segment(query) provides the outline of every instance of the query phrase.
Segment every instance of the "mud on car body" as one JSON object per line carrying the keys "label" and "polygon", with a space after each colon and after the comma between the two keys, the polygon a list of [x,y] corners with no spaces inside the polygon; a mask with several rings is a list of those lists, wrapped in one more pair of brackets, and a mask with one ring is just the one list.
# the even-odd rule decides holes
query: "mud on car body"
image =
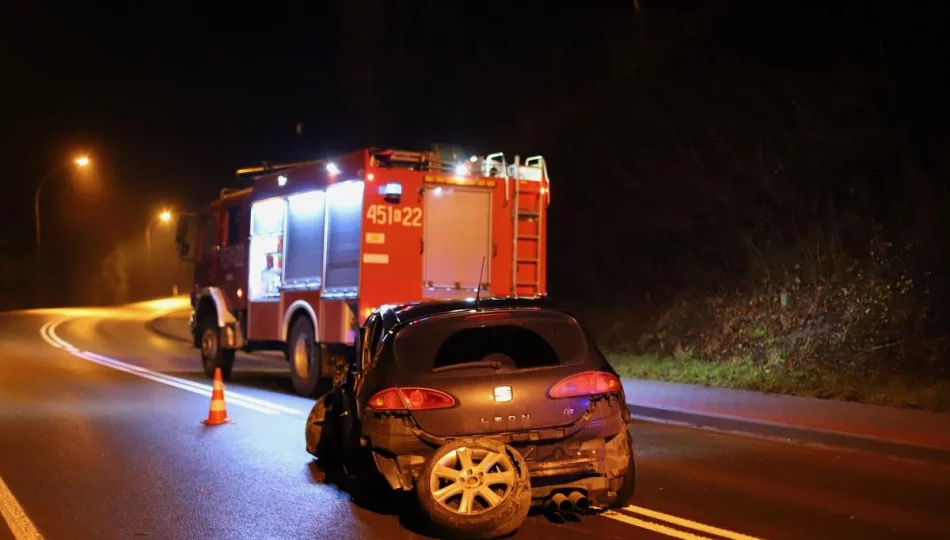
{"label": "mud on car body", "polygon": [[422,507],[437,526],[452,529],[453,536],[493,536],[515,530],[532,505],[546,505],[559,512],[583,511],[591,507],[622,507],[633,495],[635,475],[633,446],[628,429],[630,418],[620,380],[574,317],[543,300],[493,299],[478,302],[460,301],[428,302],[378,308],[363,326],[350,369],[330,392],[319,398],[306,425],[307,450],[321,461],[334,461],[363,451],[394,490],[416,490]]}

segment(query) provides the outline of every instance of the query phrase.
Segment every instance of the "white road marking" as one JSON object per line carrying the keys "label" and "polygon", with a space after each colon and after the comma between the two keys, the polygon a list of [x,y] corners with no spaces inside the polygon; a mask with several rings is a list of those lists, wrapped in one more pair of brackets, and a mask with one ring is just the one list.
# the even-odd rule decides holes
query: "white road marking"
{"label": "white road marking", "polygon": [[759,540],[758,538],[704,524],[645,508],[633,505],[628,505],[623,509],[631,512],[655,519],[664,521],[681,527],[688,528],[712,534],[733,540]]}
{"label": "white road marking", "polygon": [[667,526],[640,519],[613,511],[608,511],[600,515],[624,523],[683,540],[713,540],[712,538],[678,530]]}
{"label": "white road marking", "polygon": [[[755,537],[704,524],[634,505],[627,505],[623,510],[672,524],[684,528],[706,533],[733,540],[761,540]],[[607,511],[600,515],[614,520],[662,534],[684,540],[713,540],[712,538],[673,528],[666,525],[649,521],[615,511]]]}
{"label": "white road marking", "polygon": [[[212,395],[212,386],[169,375],[131,364],[89,351],[81,350],[59,337],[56,333],[56,328],[69,319],[63,319],[47,322],[40,330],[41,337],[49,344],[54,347],[63,349],[75,356],[86,360],[95,363],[163,384],[208,397]],[[299,417],[306,414],[300,410],[232,391],[227,391],[227,401],[232,404],[266,414],[272,415],[281,413]]]}
{"label": "white road marking", "polygon": [[[42,338],[49,344],[85,360],[207,397],[211,396],[212,386],[164,374],[88,351],[83,351],[62,339],[55,332],[56,328],[69,319],[61,319],[45,323],[40,332]],[[0,477],[0,509],[17,540],[33,539],[43,540],[15,500]],[[715,527],[630,504],[624,510],[692,530],[711,534],[732,540],[761,540],[754,537]],[[606,511],[602,516],[627,524],[683,540],[715,540],[710,537],[700,535],[614,511]],[[276,414],[303,415],[303,411],[234,392],[228,392],[229,403],[270,415]]]}
{"label": "white road marking", "polygon": [[16,540],[42,540],[42,536],[17,501],[1,477],[0,478],[0,514],[6,522],[13,535]]}

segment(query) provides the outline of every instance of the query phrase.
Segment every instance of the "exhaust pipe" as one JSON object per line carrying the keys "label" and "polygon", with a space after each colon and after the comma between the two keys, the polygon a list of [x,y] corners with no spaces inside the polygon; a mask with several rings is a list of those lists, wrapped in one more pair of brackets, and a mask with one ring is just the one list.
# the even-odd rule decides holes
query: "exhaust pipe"
{"label": "exhaust pipe", "polygon": [[557,493],[547,503],[547,509],[553,513],[566,514],[572,513],[574,509],[574,505],[563,493]]}
{"label": "exhaust pipe", "polygon": [[584,513],[588,512],[590,509],[590,502],[588,498],[582,493],[578,491],[574,491],[568,496],[568,500],[577,512]]}

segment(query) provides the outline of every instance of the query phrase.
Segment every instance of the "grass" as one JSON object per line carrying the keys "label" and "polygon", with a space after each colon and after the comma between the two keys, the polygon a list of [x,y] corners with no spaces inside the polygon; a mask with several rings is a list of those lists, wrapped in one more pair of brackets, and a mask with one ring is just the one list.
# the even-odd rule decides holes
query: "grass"
{"label": "grass", "polygon": [[944,412],[950,411],[950,382],[943,380],[917,380],[906,377],[897,377],[888,373],[873,373],[823,369],[820,365],[810,364],[789,367],[777,356],[762,364],[753,363],[748,357],[718,362],[707,361],[690,354],[685,354],[675,358],[628,354],[607,354],[608,360],[621,376],[635,378],[777,393],[807,397],[852,401],[870,404]]}

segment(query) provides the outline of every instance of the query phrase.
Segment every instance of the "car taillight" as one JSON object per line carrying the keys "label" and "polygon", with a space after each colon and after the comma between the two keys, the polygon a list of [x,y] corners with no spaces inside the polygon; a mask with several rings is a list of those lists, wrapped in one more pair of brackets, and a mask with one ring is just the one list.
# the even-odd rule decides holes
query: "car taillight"
{"label": "car taillight", "polygon": [[589,371],[566,377],[554,385],[549,392],[549,396],[553,398],[564,398],[612,393],[620,390],[621,386],[619,378],[610,373],[597,371]]}
{"label": "car taillight", "polygon": [[387,389],[374,394],[370,399],[367,406],[378,411],[408,410],[412,411],[448,408],[453,406],[457,403],[452,396],[438,390],[416,387],[397,387]]}

